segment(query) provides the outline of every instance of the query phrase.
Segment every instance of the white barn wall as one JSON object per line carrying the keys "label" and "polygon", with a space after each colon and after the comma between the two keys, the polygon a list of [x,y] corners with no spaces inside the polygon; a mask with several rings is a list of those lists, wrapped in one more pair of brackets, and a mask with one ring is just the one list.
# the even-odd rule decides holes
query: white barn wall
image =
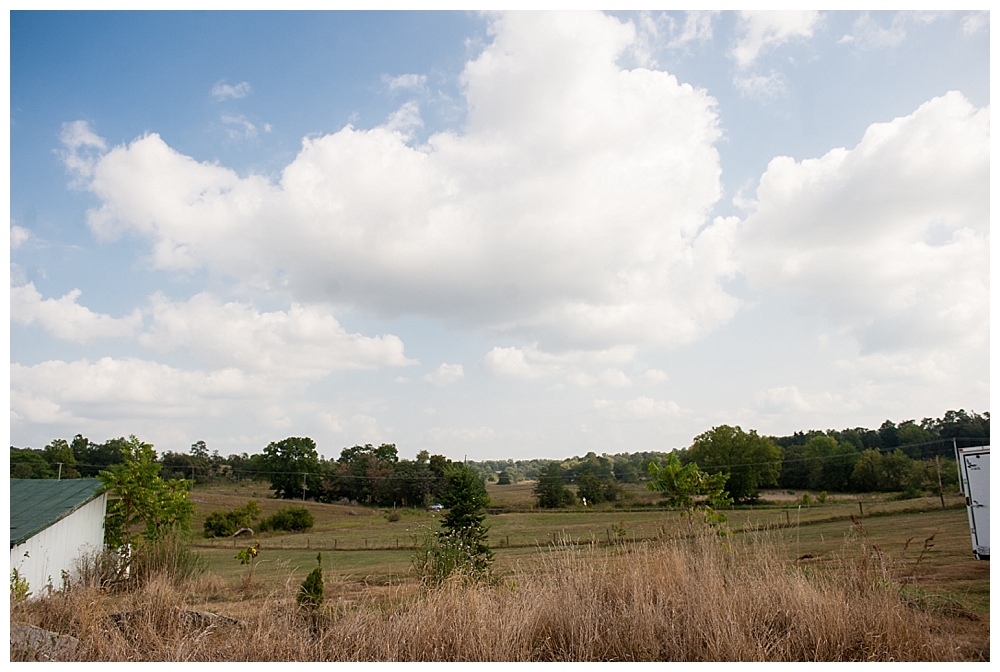
{"label": "white barn wall", "polygon": [[33,597],[41,596],[50,583],[55,590],[61,588],[63,570],[75,577],[76,561],[83,554],[103,549],[105,511],[107,495],[101,494],[69,515],[43,530],[23,543],[11,548],[10,560],[12,569],[17,569],[21,577],[27,580]]}

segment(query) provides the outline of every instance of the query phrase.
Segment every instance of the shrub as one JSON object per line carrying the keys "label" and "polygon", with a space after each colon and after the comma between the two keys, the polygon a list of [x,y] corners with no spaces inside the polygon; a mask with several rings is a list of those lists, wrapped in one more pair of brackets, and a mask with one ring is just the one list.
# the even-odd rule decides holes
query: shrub
{"label": "shrub", "polygon": [[31,594],[29,587],[28,581],[21,576],[17,568],[11,569],[10,586],[10,598],[12,602],[20,602],[27,599]]}
{"label": "shrub", "polygon": [[249,500],[245,506],[228,511],[217,510],[209,514],[204,523],[204,537],[226,537],[234,535],[240,528],[252,527],[253,521],[261,515],[260,507],[255,500]]}
{"label": "shrub", "polygon": [[280,509],[274,514],[262,520],[260,524],[261,531],[300,531],[312,528],[314,524],[314,519],[309,509],[303,506],[291,505]]}
{"label": "shrub", "polygon": [[296,600],[299,605],[308,609],[316,609],[320,607],[324,600],[324,588],[322,566],[322,554],[318,552],[317,557],[318,566],[312,570],[303,582],[297,595]]}
{"label": "shrub", "polygon": [[413,570],[424,586],[431,587],[441,586],[451,576],[458,576],[468,583],[488,579],[491,557],[478,551],[475,545],[464,538],[460,531],[447,531],[435,535],[425,528],[422,538],[418,540],[413,558]]}

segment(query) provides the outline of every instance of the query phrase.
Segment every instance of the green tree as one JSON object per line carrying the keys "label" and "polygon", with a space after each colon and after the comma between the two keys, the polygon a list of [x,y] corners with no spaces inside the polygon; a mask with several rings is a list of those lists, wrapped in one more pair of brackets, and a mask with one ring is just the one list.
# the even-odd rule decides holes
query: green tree
{"label": "green tree", "polygon": [[70,443],[77,464],[77,468],[83,477],[97,477],[101,471],[106,469],[112,465],[123,462],[123,451],[127,446],[128,440],[123,437],[110,439],[102,444],[94,444],[78,433]]}
{"label": "green tree", "polygon": [[50,479],[56,477],[41,451],[28,448],[23,449],[10,446],[10,478],[21,479]]}
{"label": "green tree", "polygon": [[497,485],[511,485],[511,478],[509,472],[504,470],[499,473],[497,480]]}
{"label": "green tree", "polygon": [[539,477],[533,492],[538,501],[538,506],[542,508],[558,508],[573,502],[574,496],[566,487],[562,469],[558,463],[552,461],[544,468]]}
{"label": "green tree", "polygon": [[46,445],[43,451],[44,457],[58,477],[65,478],[80,478],[80,473],[76,468],[76,460],[72,449],[67,441],[63,439],[55,439],[50,444]]}
{"label": "green tree", "polygon": [[854,490],[861,492],[873,492],[878,490],[882,476],[882,457],[880,451],[873,449],[868,449],[862,452],[854,466],[851,478],[851,485]]}
{"label": "green tree", "polygon": [[812,459],[807,462],[809,467],[807,484],[810,489],[817,490],[844,492],[848,490],[855,463],[859,458],[859,454],[853,445],[848,443],[840,443],[830,436],[815,436],[805,445],[803,451],[804,456]]}
{"label": "green tree", "polygon": [[290,437],[280,441],[271,443],[264,448],[265,464],[276,497],[285,499],[314,498],[319,494],[321,478],[319,458],[315,443],[310,437]]}
{"label": "green tree", "polygon": [[650,480],[647,485],[648,490],[662,492],[669,506],[682,507],[690,511],[696,506],[696,498],[707,502],[710,507],[719,507],[729,505],[733,501],[726,495],[726,485],[729,475],[721,472],[710,475],[700,470],[697,464],[692,462],[682,466],[678,456],[672,452],[664,460],[661,466],[652,461],[648,465]]}
{"label": "green tree", "polygon": [[135,541],[134,529],[142,526],[141,537],[147,541],[154,541],[175,528],[188,531],[195,505],[187,498],[191,482],[183,479],[166,481],[159,477],[160,465],[152,445],[144,443],[132,435],[121,447],[123,461],[112,465],[98,475],[104,484],[101,491],[113,493],[108,505],[105,533],[106,542],[113,548],[119,548]]}
{"label": "green tree", "polygon": [[493,559],[493,554],[488,545],[488,528],[484,525],[486,508],[490,501],[482,479],[472,468],[462,464],[454,464],[445,473],[446,486],[441,496],[441,502],[447,509],[442,521],[442,530],[439,534],[442,543],[459,544],[465,558],[466,569],[475,575],[482,575],[487,571]]}
{"label": "green tree", "polygon": [[776,485],[780,473],[782,456],[781,451],[770,439],[758,435],[754,429],[746,433],[738,426],[720,425],[696,437],[688,453],[689,460],[695,462],[706,472],[728,474],[727,489],[731,497],[738,502],[752,501],[759,496],[759,488]]}
{"label": "green tree", "polygon": [[577,480],[577,497],[581,499],[585,499],[588,504],[598,504],[604,500],[604,489],[600,480],[592,471],[588,470],[578,475]]}

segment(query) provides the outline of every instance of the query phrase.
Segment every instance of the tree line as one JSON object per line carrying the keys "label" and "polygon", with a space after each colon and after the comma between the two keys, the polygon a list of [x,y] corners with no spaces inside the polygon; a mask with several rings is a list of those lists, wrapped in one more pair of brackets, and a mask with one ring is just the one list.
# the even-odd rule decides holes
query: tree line
{"label": "tree line", "polygon": [[[940,467],[945,489],[957,483],[953,447],[989,444],[989,413],[949,411],[941,418],[897,423],[887,420],[876,430],[859,427],[837,430],[795,432],[787,436],[766,436],[723,424],[697,436],[689,447],[662,452],[654,451],[597,455],[593,452],[563,460],[500,460],[470,461],[466,464],[484,480],[502,484],[533,480],[540,507],[558,507],[584,500],[592,504],[619,499],[624,484],[650,481],[649,463],[661,464],[673,453],[683,466],[694,463],[707,474],[727,473],[726,493],[738,502],[752,501],[763,487],[836,492],[900,491],[904,492],[937,491],[937,472]],[[278,497],[328,502],[347,501],[382,506],[423,506],[441,498],[450,459],[421,450],[414,460],[400,459],[395,444],[357,445],[344,449],[336,460],[321,457],[311,437],[290,437],[267,445],[260,454],[222,456],[199,440],[185,453],[166,451],[158,459],[163,479],[188,479],[197,482],[251,479],[269,481]],[[72,440],[56,439],[42,449],[11,447],[11,478],[63,478],[92,477],[123,461],[130,441],[122,437],[96,444],[78,433]]]}

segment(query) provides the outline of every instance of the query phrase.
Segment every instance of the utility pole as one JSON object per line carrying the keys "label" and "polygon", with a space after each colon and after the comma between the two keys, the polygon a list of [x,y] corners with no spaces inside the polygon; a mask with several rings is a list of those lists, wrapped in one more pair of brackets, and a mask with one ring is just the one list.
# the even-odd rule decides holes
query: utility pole
{"label": "utility pole", "polygon": [[952,440],[958,474],[959,486],[960,492],[964,495],[966,491],[964,485],[964,481],[962,473],[962,467],[957,445],[957,440],[954,436]]}
{"label": "utility pole", "polygon": [[57,480],[61,480],[61,470],[63,462],[62,464],[61,462],[56,464],[58,464],[58,471]]}
{"label": "utility pole", "polygon": [[307,490],[306,483],[306,474],[303,473],[303,483],[302,487],[303,491],[302,501],[304,502],[305,500],[306,488]]}
{"label": "utility pole", "polygon": [[943,493],[943,489],[941,473],[940,460],[940,456],[935,454],[935,461],[937,474],[937,478],[939,487],[939,492],[942,509],[945,509],[945,501]]}

